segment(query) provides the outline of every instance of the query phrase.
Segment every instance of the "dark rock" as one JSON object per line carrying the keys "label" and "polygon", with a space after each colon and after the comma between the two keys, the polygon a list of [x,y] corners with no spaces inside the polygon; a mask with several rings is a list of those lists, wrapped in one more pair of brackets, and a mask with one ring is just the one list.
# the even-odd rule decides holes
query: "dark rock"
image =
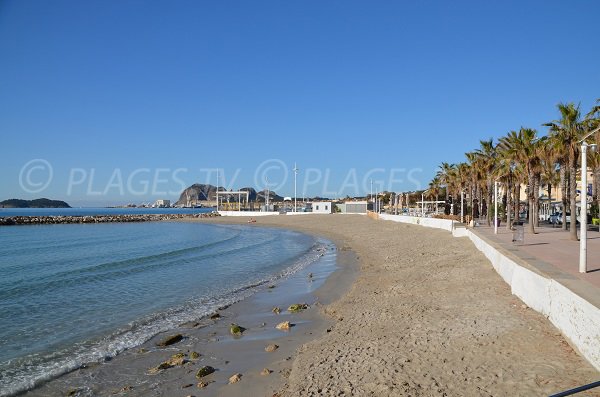
{"label": "dark rock", "polygon": [[162,347],[169,346],[179,342],[184,339],[182,334],[176,334],[166,338],[157,344],[157,346]]}
{"label": "dark rock", "polygon": [[241,336],[246,329],[246,328],[239,326],[238,324],[232,323],[230,327],[230,333],[235,336]]}
{"label": "dark rock", "polygon": [[292,313],[295,313],[300,312],[306,309],[308,309],[308,305],[305,303],[300,303],[296,304],[292,304],[292,305],[288,307],[288,311]]}
{"label": "dark rock", "polygon": [[213,367],[209,366],[203,366],[198,370],[195,377],[199,379],[209,375],[215,372],[215,370]]}

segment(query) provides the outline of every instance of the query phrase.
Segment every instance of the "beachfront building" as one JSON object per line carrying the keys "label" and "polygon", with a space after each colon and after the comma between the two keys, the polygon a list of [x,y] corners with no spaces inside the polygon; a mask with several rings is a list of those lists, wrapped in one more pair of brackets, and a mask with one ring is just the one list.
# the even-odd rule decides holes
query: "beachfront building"
{"label": "beachfront building", "polygon": [[334,212],[334,206],[332,202],[330,201],[315,201],[317,202],[312,202],[312,212],[315,213],[323,213],[330,214]]}
{"label": "beachfront building", "polygon": [[168,208],[171,206],[170,201],[171,200],[162,199],[158,199],[153,206],[153,207],[158,208]]}
{"label": "beachfront building", "polygon": [[341,213],[348,214],[366,214],[368,207],[368,201],[346,201],[346,202],[335,204]]}

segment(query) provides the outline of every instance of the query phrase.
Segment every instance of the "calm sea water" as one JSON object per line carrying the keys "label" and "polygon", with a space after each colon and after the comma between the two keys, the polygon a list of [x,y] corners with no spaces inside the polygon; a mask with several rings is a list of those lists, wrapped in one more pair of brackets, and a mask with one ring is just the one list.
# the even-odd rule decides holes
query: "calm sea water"
{"label": "calm sea water", "polygon": [[0,229],[0,396],[9,395],[76,368],[85,363],[99,361],[142,343],[158,333],[211,313],[219,307],[242,299],[252,294],[258,286],[287,276],[318,258],[317,248],[325,243],[310,236],[290,231],[246,226],[223,226],[177,222],[150,222],[144,223],[69,225],[49,225],[6,227]]}

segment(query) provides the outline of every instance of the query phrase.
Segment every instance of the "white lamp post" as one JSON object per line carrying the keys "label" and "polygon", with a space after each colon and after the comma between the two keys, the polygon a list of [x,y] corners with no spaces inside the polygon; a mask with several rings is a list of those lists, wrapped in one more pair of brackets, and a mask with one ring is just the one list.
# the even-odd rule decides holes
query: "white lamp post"
{"label": "white lamp post", "polygon": [[[599,127],[586,135],[580,142],[581,144],[581,191],[580,196],[581,204],[580,215],[581,219],[580,224],[580,242],[579,265],[579,273],[587,273],[587,150],[588,146],[593,150],[596,148],[596,144],[589,145],[585,141],[589,136],[598,131],[600,131],[600,127]],[[573,226],[573,218],[576,218],[576,214],[571,214],[571,223]]]}
{"label": "white lamp post", "polygon": [[295,162],[293,172],[294,170],[294,212],[297,212],[297,175],[299,170],[297,167],[296,163]]}
{"label": "white lamp post", "polygon": [[217,173],[216,182],[217,186],[216,187],[216,210],[218,213],[219,209],[218,193],[219,191],[219,170],[217,167]]}
{"label": "white lamp post", "polygon": [[425,216],[424,209],[424,192],[422,192],[422,201],[421,216],[423,217]]}

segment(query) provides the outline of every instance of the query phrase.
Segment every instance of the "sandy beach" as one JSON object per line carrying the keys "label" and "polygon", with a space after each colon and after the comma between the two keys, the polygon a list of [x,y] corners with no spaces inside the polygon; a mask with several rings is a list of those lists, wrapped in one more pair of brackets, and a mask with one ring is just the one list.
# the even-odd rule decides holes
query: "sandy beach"
{"label": "sandy beach", "polygon": [[[325,257],[337,258],[338,271],[310,267],[274,288],[260,291],[250,298],[219,311],[220,319],[203,319],[157,336],[139,348],[127,351],[108,362],[75,371],[29,392],[27,396],[133,396],[497,396],[544,396],[598,380],[600,374],[573,350],[555,327],[545,318],[527,307],[514,296],[483,255],[466,239],[458,239],[443,231],[392,222],[376,221],[360,215],[263,216],[248,227],[283,227],[319,236],[332,242]],[[148,371],[175,354],[183,354],[186,363],[152,374]],[[222,224],[247,224],[248,217],[220,217],[194,221]],[[165,348],[157,348],[155,343],[177,332],[184,336],[182,341]],[[248,328],[241,338],[231,337],[228,327],[232,321]],[[310,307],[297,315],[284,310],[294,302],[307,302]],[[216,372],[201,379],[196,378],[196,372],[204,365],[213,366]],[[294,325],[287,333],[275,329],[276,324],[289,320]],[[230,376],[241,374],[239,381],[229,385]],[[279,346],[274,352],[264,352],[267,345]],[[282,314],[272,313],[273,306],[282,307]],[[192,359],[192,352],[199,352],[199,358]],[[598,393],[589,392],[578,395],[592,396]]]}
{"label": "sandy beach", "polygon": [[[595,381],[600,375],[594,368],[576,353],[553,325],[546,318],[530,309],[514,296],[483,255],[466,239],[455,239],[445,231],[369,219],[363,216],[312,215],[308,216],[274,216],[257,219],[260,225],[287,227],[328,237],[342,245],[342,250],[352,250],[359,257],[360,273],[350,290],[340,299],[321,310],[333,324],[326,333],[303,345],[294,357],[291,371],[278,396],[293,396],[543,396]],[[243,218],[221,218],[210,222],[246,222]],[[578,395],[597,395],[596,391]]]}

